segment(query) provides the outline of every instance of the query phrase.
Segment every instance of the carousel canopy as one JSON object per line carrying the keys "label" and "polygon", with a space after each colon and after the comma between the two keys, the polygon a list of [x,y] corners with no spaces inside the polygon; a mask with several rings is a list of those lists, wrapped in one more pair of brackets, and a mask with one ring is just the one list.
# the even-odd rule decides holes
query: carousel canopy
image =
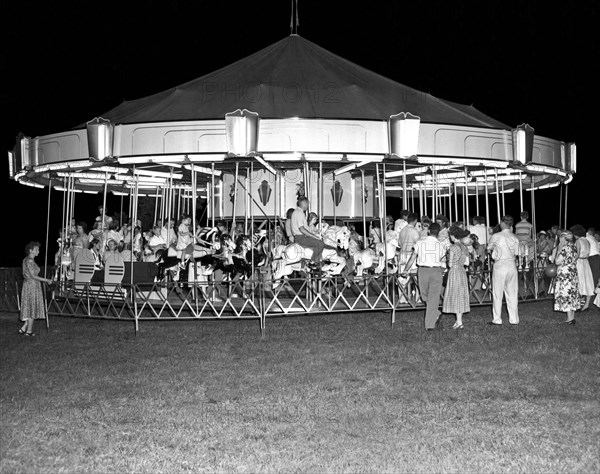
{"label": "carousel canopy", "polygon": [[245,58],[209,74],[159,93],[135,100],[128,101],[101,115],[116,124],[186,120],[220,119],[227,113],[237,109],[248,109],[258,113],[261,118],[287,118],[291,117],[314,118],[384,120],[401,110],[419,116],[421,121],[459,125],[510,129],[510,127],[482,113],[473,107],[444,100],[394,81],[351,62],[297,35],[291,35]]}

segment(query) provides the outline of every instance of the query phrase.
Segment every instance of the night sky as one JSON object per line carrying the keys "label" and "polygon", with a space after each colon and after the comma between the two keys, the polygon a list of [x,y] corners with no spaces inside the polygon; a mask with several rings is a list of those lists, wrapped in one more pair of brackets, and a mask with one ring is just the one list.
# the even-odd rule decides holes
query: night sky
{"label": "night sky", "polygon": [[[538,135],[577,143],[578,171],[568,189],[568,223],[600,228],[598,159],[593,146],[595,121],[591,113],[597,105],[597,74],[594,70],[600,56],[597,28],[600,19],[596,2],[486,1],[371,1],[358,4],[348,2],[299,0],[299,35],[349,60],[403,84],[444,99],[475,106],[484,113],[512,126],[529,123]],[[104,113],[124,101],[140,98],[197,78],[251,54],[289,35],[291,1],[228,2],[130,0],[97,2],[2,2],[4,126],[2,130],[4,151],[12,150],[18,132],[34,137],[67,130]],[[48,191],[22,186],[9,179],[6,153],[1,172],[5,252],[0,253],[0,266],[19,266],[23,247],[30,239],[45,242]],[[538,229],[559,223],[559,189],[536,192]],[[78,195],[76,215],[92,224],[101,196]],[[52,192],[50,243],[56,241],[62,213],[62,193]],[[518,215],[518,202],[507,201],[507,212]]]}

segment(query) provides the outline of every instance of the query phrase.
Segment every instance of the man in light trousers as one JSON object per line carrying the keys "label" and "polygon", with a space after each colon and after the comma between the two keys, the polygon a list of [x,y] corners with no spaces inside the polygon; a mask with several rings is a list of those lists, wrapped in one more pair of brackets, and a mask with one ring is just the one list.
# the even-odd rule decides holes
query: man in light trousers
{"label": "man in light trousers", "polygon": [[510,325],[516,325],[519,323],[518,306],[518,273],[515,259],[519,254],[519,241],[512,231],[513,221],[512,216],[504,216],[500,224],[502,230],[492,235],[489,241],[488,249],[491,253],[494,260],[492,279],[493,311],[493,320],[488,325],[498,326],[502,324],[501,312],[503,296],[505,296]]}

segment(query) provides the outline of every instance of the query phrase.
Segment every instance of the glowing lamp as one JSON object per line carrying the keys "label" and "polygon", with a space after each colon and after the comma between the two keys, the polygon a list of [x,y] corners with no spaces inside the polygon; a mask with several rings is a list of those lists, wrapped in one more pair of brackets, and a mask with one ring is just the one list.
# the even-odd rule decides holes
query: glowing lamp
{"label": "glowing lamp", "polygon": [[244,109],[242,110],[238,109],[236,111],[226,114],[225,117],[227,148],[229,154],[233,156],[247,156],[252,154],[256,154],[258,147],[259,125],[259,114]]}
{"label": "glowing lamp", "polygon": [[88,143],[88,150],[90,158],[94,160],[100,161],[112,156],[113,152],[113,135],[114,127],[110,120],[99,117],[92,120],[86,123]]}
{"label": "glowing lamp", "polygon": [[566,158],[567,170],[570,173],[576,173],[577,168],[576,145],[575,143],[568,143],[566,148],[567,156]]}
{"label": "glowing lamp", "polygon": [[522,165],[525,165],[532,162],[534,133],[534,128],[533,128],[527,124],[521,124],[513,130],[512,134],[513,136],[513,161]]}
{"label": "glowing lamp", "polygon": [[398,114],[390,116],[388,123],[389,149],[390,155],[399,158],[404,158],[416,157],[418,151],[418,147],[420,123],[420,117],[408,113],[402,112]]}

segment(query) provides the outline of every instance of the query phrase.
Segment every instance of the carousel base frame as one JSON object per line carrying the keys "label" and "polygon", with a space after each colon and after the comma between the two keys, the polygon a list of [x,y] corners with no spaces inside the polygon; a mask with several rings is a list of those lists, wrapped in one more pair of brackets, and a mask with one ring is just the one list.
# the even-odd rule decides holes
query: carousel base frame
{"label": "carousel base frame", "polygon": [[[247,319],[258,320],[263,336],[268,317],[296,316],[317,314],[382,311],[391,313],[391,325],[396,323],[397,313],[424,309],[425,305],[420,296],[417,275],[413,273],[405,278],[397,274],[356,277],[348,276],[324,277],[293,275],[277,281],[265,278],[224,282],[134,284],[82,284],[70,283],[52,292],[47,301],[48,317],[74,317],[134,322],[135,334],[139,334],[139,321],[176,320],[226,320]],[[490,270],[483,270],[469,275],[470,306],[488,306],[492,304],[492,280]],[[540,283],[544,278],[543,271],[533,268],[519,272],[519,302],[536,301],[542,300],[538,293]]]}

